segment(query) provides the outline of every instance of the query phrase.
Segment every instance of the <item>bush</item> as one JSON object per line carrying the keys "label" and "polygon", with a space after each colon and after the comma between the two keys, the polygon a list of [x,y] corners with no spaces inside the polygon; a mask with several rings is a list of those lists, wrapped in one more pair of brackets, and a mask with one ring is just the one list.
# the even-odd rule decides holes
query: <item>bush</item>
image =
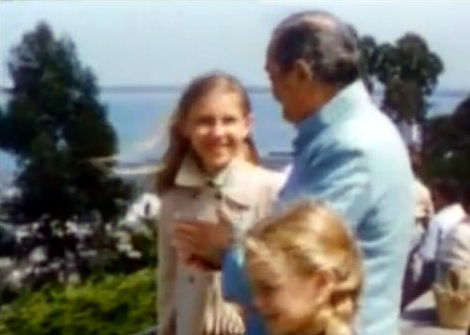
{"label": "bush", "polygon": [[100,278],[96,277],[79,286],[47,286],[36,292],[25,292],[10,305],[4,307],[0,314],[0,334],[7,335],[19,335],[23,334],[34,335],[90,335],[94,334],[105,335],[130,335],[156,323],[155,303],[156,299],[155,269],[147,268],[130,275],[107,275]]}

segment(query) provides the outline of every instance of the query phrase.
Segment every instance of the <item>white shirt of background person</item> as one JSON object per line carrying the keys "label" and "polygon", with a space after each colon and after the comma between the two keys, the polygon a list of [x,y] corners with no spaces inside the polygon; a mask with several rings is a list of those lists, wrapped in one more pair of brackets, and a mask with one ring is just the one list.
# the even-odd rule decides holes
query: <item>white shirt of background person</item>
{"label": "white shirt of background person", "polygon": [[454,203],[445,207],[438,211],[434,217],[430,221],[428,230],[425,235],[423,243],[420,249],[420,253],[425,262],[430,262],[435,261],[439,244],[444,240],[447,234],[454,226],[456,224],[464,219],[466,215],[462,205],[458,203]]}
{"label": "white shirt of background person", "polygon": [[[467,216],[464,220],[455,225],[447,234],[445,239],[443,239],[441,244],[439,245],[437,253],[437,281],[440,281],[444,279],[448,269],[455,268],[461,270],[470,268],[470,216]],[[469,284],[470,278],[465,278]]]}

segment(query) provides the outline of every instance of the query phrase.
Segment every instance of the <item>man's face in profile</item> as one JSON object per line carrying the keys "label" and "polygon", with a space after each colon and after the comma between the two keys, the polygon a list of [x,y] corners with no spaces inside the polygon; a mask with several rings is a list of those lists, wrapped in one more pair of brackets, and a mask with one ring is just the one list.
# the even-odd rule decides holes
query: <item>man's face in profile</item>
{"label": "man's face in profile", "polygon": [[274,56],[275,41],[273,37],[267,49],[265,68],[271,83],[271,87],[272,93],[276,100],[282,103],[281,95],[282,87],[282,71]]}
{"label": "man's face in profile", "polygon": [[274,97],[283,107],[283,118],[290,122],[295,122],[297,119],[295,110],[298,103],[298,97],[296,93],[298,92],[298,86],[295,80],[295,76],[294,71],[284,71],[276,60],[274,55],[276,44],[276,37],[274,36],[270,43],[267,51],[265,68],[271,83],[271,90]]}

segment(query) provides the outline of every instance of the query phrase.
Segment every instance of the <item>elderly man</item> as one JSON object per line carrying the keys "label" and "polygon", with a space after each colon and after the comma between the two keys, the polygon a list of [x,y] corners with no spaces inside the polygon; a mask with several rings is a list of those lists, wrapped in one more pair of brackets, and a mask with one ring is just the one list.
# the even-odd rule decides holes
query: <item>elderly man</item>
{"label": "elderly man", "polygon": [[[365,284],[362,303],[356,329],[357,333],[363,335],[398,335],[400,292],[413,222],[413,180],[407,151],[397,130],[390,121],[373,103],[360,78],[359,69],[359,52],[355,31],[330,13],[312,11],[293,15],[281,22],[272,35],[267,54],[266,70],[271,81],[273,94],[282,105],[284,118],[296,126],[298,134],[293,144],[294,152],[293,168],[279,199],[280,206],[305,197],[324,200],[344,215],[358,239],[365,259]],[[266,334],[263,324],[257,316],[250,297],[248,284],[244,275],[244,262],[241,248],[231,247],[223,255],[224,288],[228,297],[240,303],[250,306],[247,321],[247,335]],[[228,230],[226,225],[193,225],[182,223],[176,226],[175,245],[200,256],[219,255],[227,238],[221,238]]]}

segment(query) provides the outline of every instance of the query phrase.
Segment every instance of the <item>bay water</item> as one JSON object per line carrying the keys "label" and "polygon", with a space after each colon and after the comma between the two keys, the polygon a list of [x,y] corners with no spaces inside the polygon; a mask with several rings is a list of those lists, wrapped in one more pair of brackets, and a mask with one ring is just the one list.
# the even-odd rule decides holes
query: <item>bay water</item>
{"label": "bay water", "polygon": [[[168,90],[150,89],[137,89],[119,90],[105,89],[101,92],[100,99],[107,107],[109,120],[116,132],[119,143],[118,161],[123,164],[128,163],[135,165],[158,160],[167,143],[168,120],[177,103],[181,91],[177,89]],[[273,98],[269,91],[251,91],[249,93],[252,104],[254,122],[253,135],[260,154],[264,156],[274,152],[291,152],[291,142],[295,135],[295,129],[283,120],[281,107]],[[451,113],[455,108],[465,97],[467,92],[461,91],[443,91],[437,93],[431,98],[430,117]],[[15,161],[12,155],[0,152],[0,177],[15,170]],[[0,102],[5,103],[7,96],[2,94]],[[380,96],[375,94],[374,98],[376,102],[380,101]]]}

